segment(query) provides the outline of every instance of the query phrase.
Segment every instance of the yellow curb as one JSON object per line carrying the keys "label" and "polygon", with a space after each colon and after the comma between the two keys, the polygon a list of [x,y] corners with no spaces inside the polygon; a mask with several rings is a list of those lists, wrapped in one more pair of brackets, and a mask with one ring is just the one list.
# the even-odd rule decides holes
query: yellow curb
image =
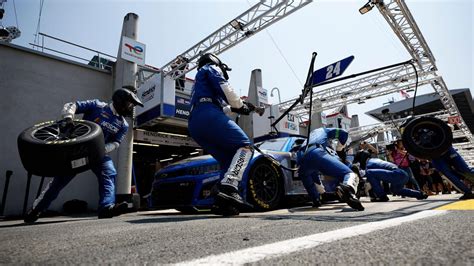
{"label": "yellow curb", "polygon": [[469,199],[471,200],[462,200],[449,204],[445,205],[435,209],[436,210],[474,210],[474,199]]}

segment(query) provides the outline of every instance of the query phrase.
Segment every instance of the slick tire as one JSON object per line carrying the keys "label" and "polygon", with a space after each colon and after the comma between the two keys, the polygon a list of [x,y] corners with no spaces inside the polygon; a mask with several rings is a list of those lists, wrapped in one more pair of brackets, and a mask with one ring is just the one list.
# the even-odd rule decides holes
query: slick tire
{"label": "slick tire", "polygon": [[93,122],[81,120],[74,120],[74,127],[70,130],[71,134],[66,136],[60,132],[58,123],[54,121],[44,122],[33,126],[23,131],[18,137],[17,141],[19,154],[24,167],[30,174],[49,177],[74,175],[86,171],[96,164],[100,164],[105,154],[105,147],[103,134],[100,126]]}
{"label": "slick tire", "polygon": [[247,187],[247,199],[257,211],[269,211],[278,208],[282,202],[284,195],[283,179],[280,174],[280,172],[273,163],[262,160],[255,163],[254,166],[250,169]]}
{"label": "slick tire", "polygon": [[432,117],[422,117],[409,121],[403,129],[402,140],[404,146],[408,153],[416,157],[429,160],[440,157],[443,154],[451,147],[453,140],[452,132],[449,126],[442,120]]}

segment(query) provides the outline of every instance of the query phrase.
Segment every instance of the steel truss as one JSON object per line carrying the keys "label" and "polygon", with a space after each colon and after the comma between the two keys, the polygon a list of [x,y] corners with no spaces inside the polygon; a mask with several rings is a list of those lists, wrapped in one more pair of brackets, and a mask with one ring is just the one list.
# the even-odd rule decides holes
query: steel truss
{"label": "steel truss", "polygon": [[[469,140],[471,147],[474,146],[474,140],[453,99],[449,93],[448,89],[442,77],[438,75],[434,57],[408,8],[403,0],[391,0],[387,1],[379,0],[371,0],[371,3],[377,7],[382,15],[400,40],[411,56],[417,68],[419,79],[418,86],[430,84],[439,95],[440,99],[450,116],[459,116],[461,119],[459,126],[461,133]],[[321,106],[320,110],[328,110],[345,104],[358,103],[362,103],[367,99],[373,98],[389,94],[403,90],[413,89],[415,87],[416,79],[413,68],[409,68],[402,66],[365,77],[350,82],[313,93],[313,100],[317,102],[321,100]],[[299,115],[308,118],[306,108],[309,98],[304,104],[292,109]],[[296,99],[284,102],[279,105],[282,110],[287,110]]]}
{"label": "steel truss", "polygon": [[[358,103],[362,103],[366,100],[393,93],[402,90],[414,89],[416,85],[415,72],[410,66],[400,66],[395,68],[377,73],[337,86],[313,92],[313,100],[321,102],[322,106],[321,110],[326,110],[338,107],[344,104]],[[433,72],[421,72],[419,76],[418,86],[429,84],[434,80]],[[311,99],[307,98],[304,105],[297,105],[292,111],[299,115],[303,116],[307,115],[306,107]],[[281,109],[286,110],[296,99],[283,102],[279,105]]]}
{"label": "steel truss", "polygon": [[[187,69],[182,72],[177,76],[172,77],[177,78],[191,71],[197,67],[197,62],[201,54],[212,52],[217,55],[229,49],[253,35],[312,2],[312,0],[261,0],[261,1],[202,40],[195,45],[184,52],[180,56],[188,59],[188,64]],[[172,65],[176,59],[174,59],[160,68],[166,76],[173,73]],[[185,66],[187,63],[183,63],[175,68],[178,69]],[[153,75],[147,75],[141,82],[151,77]],[[147,71],[145,68],[141,71]]]}
{"label": "steel truss", "polygon": [[[401,41],[412,57],[417,63],[419,67],[423,71],[436,71],[437,69],[435,62],[435,59],[430,49],[404,1],[400,0],[385,1],[377,0],[375,2],[377,7],[394,32]],[[431,84],[435,91],[439,94],[441,101],[451,116],[457,115],[461,118],[461,122],[458,126],[474,146],[474,140],[472,135],[461,115],[452,97],[449,93],[448,87],[441,76],[437,76],[437,78],[432,81]]]}

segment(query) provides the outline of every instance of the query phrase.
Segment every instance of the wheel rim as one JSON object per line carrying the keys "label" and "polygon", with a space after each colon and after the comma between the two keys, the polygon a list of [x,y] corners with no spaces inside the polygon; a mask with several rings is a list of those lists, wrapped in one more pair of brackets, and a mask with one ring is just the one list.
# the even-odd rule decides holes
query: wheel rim
{"label": "wheel rim", "polygon": [[412,132],[411,137],[416,145],[422,148],[422,149],[431,150],[438,148],[445,141],[447,137],[444,133],[442,128],[439,125],[430,123],[423,123],[414,127]]}
{"label": "wheel rim", "polygon": [[59,141],[70,140],[87,135],[93,130],[89,125],[81,123],[76,123],[71,129],[66,131],[61,129],[58,123],[47,125],[37,129],[31,133],[34,139],[47,142],[48,141]]}
{"label": "wheel rim", "polygon": [[253,174],[252,178],[254,182],[255,193],[255,197],[260,200],[266,203],[271,203],[277,198],[279,190],[279,185],[277,175],[273,169],[269,166],[265,164],[261,164],[256,167]]}

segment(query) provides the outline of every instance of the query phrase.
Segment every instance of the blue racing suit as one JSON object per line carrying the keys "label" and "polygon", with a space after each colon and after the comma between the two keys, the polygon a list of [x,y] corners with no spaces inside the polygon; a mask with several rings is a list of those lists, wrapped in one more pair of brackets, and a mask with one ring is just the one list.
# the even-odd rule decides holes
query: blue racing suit
{"label": "blue racing suit", "polygon": [[[73,109],[73,113],[80,114],[84,114],[82,119],[97,123],[101,128],[104,135],[106,146],[106,153],[112,150],[107,148],[112,145],[116,148],[126,135],[129,126],[124,117],[117,114],[113,108],[113,104],[107,104],[98,100],[87,100],[85,101],[78,101],[74,103],[68,103]],[[117,174],[111,158],[107,155],[105,155],[100,165],[92,166],[92,170],[98,179],[99,185],[99,211],[104,208],[108,208],[115,203],[115,179]],[[62,176],[60,177],[55,177],[47,186],[33,204],[33,208],[41,212],[47,209],[53,200],[57,197],[60,192],[75,176]]]}
{"label": "blue racing suit", "polygon": [[348,133],[342,129],[334,128],[319,128],[314,130],[310,134],[308,147],[306,150],[306,140],[302,145],[300,150],[298,151],[297,158],[299,166],[299,175],[302,180],[303,184],[309,195],[313,201],[319,201],[320,195],[314,184],[314,182],[321,184],[319,174],[330,176],[335,178],[344,184],[349,185],[353,188],[355,193],[357,190],[357,184],[353,184],[353,178],[357,183],[358,181],[357,177],[349,167],[341,161],[337,155],[327,150],[328,148],[329,141],[336,138],[340,144],[344,145],[348,138]]}
{"label": "blue racing suit", "polygon": [[437,170],[441,172],[459,189],[468,194],[473,193],[460,179],[459,175],[463,176],[467,178],[474,179],[474,168],[469,167],[465,161],[452,146],[448,151],[440,157],[432,160],[432,164]]}
{"label": "blue racing suit", "polygon": [[241,99],[234,92],[218,67],[209,64],[200,68],[197,72],[191,98],[192,109],[188,122],[188,126],[191,137],[205,150],[209,153],[219,162],[221,169],[221,183],[228,181],[227,177],[231,177],[230,183],[234,188],[238,188],[239,183],[253,154],[253,150],[250,148],[251,142],[248,137],[239,126],[224,113],[222,105],[230,105],[235,108],[240,108],[243,104]]}
{"label": "blue racing suit", "polygon": [[409,178],[408,174],[403,170],[396,166],[395,164],[375,158],[369,158],[367,161],[365,171],[365,175],[373,190],[376,196],[380,198],[387,197],[387,196],[380,182],[383,181],[390,184],[390,187],[393,193],[402,196],[406,196],[420,199],[424,196],[421,191],[409,189],[404,187],[407,182],[408,182]]}

